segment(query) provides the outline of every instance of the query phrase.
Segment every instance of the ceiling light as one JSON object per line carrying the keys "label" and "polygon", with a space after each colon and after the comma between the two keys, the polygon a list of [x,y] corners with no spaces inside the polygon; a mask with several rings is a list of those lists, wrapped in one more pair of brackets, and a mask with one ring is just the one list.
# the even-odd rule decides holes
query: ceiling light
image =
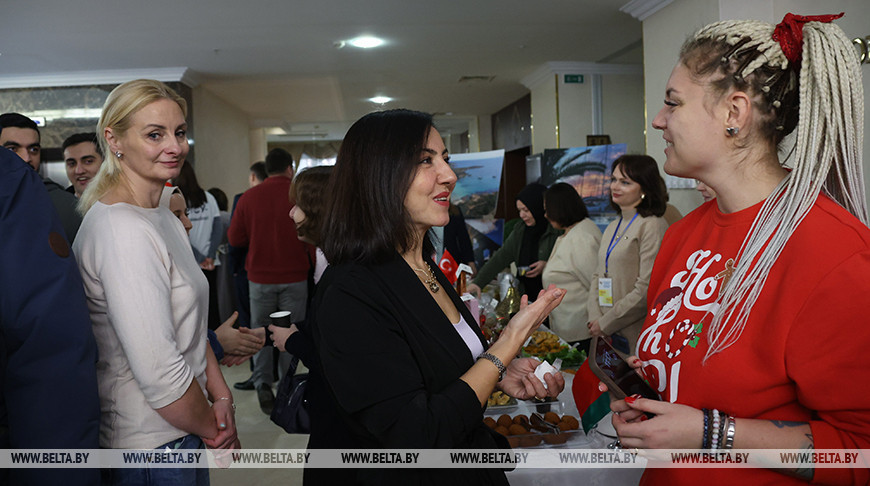
{"label": "ceiling light", "polygon": [[380,104],[384,104],[389,102],[392,101],[392,98],[384,96],[374,96],[376,97],[369,98],[368,102],[369,101],[373,103]]}
{"label": "ceiling light", "polygon": [[370,48],[378,47],[384,44],[383,40],[375,37],[369,36],[361,36],[349,40],[346,42],[355,47],[367,49]]}

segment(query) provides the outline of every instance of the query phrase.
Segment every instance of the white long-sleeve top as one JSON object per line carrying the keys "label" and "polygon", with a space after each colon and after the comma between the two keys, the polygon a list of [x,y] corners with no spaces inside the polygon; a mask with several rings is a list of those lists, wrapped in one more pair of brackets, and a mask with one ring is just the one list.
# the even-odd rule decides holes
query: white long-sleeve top
{"label": "white long-sleeve top", "polygon": [[[201,262],[206,258],[216,259],[218,248],[226,232],[216,200],[211,194],[205,191],[206,203],[201,206],[189,209],[189,218],[192,224],[189,236],[189,241],[197,256],[197,261]],[[215,265],[220,265],[219,261],[215,260]]]}
{"label": "white long-sleeve top", "polygon": [[101,407],[100,446],[106,448],[153,448],[188,434],[166,422],[155,410],[166,406],[181,398],[195,376],[205,394],[206,378],[207,314],[208,284],[191,252],[188,238],[179,220],[165,208],[148,209],[123,203],[108,205],[97,202],[86,214],[74,245],[83,282],[99,354],[97,368]]}

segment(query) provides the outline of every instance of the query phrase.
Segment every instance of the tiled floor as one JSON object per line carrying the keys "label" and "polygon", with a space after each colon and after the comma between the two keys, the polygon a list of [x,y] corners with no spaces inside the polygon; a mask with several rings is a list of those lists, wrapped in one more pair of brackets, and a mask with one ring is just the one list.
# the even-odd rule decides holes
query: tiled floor
{"label": "tiled floor", "polygon": [[[255,391],[242,391],[233,389],[232,385],[237,382],[246,380],[250,375],[249,365],[245,363],[241,365],[229,368],[221,366],[226,382],[232,388],[236,409],[237,428],[243,449],[305,449],[308,441],[308,435],[288,434],[272,422],[260,409]],[[245,486],[276,485],[289,486],[302,484],[302,469],[286,469],[282,468],[270,469],[230,469],[228,470],[210,469],[211,486]],[[301,364],[298,372],[305,372]]]}

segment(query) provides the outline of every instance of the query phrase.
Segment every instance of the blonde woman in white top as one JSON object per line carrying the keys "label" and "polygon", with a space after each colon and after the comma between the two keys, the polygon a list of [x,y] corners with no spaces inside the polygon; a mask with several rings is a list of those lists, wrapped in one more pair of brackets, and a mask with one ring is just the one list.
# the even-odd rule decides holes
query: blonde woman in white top
{"label": "blonde woman in white top", "polygon": [[[75,246],[99,352],[97,368],[101,404],[100,445],[105,448],[128,448],[193,449],[204,447],[223,449],[239,447],[234,420],[232,397],[206,339],[208,285],[192,254],[184,227],[172,213],[158,205],[166,180],[177,176],[188,152],[185,101],[161,82],[139,79],[118,86],[107,98],[98,126],[106,160],[80,200],[79,209],[86,214]],[[103,470],[103,484],[208,484],[208,469],[118,469]]]}
{"label": "blonde woman in white top", "polygon": [[566,295],[560,305],[552,311],[549,317],[549,326],[558,335],[570,343],[581,341],[578,348],[583,349],[589,346],[582,342],[591,338],[586,324],[588,320],[587,303],[592,276],[597,266],[597,256],[602,232],[588,216],[588,212],[582,199],[574,187],[566,183],[556,183],[544,193],[545,216],[553,228],[564,231],[563,235],[557,238],[543,273],[543,283],[545,287],[553,284],[566,290]]}

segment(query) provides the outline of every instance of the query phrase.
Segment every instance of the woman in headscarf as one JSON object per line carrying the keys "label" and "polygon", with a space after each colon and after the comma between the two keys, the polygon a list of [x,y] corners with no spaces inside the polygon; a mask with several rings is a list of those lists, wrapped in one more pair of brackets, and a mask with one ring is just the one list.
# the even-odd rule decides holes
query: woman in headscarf
{"label": "woman in headscarf", "polygon": [[516,264],[521,293],[533,298],[542,290],[542,275],[546,262],[561,231],[557,231],[550,225],[545,216],[543,195],[547,187],[538,183],[532,183],[523,188],[516,197],[516,205],[523,223],[508,235],[500,249],[496,251],[482,267],[468,288],[469,292],[479,295],[482,288],[495,278],[497,274],[513,262]]}

